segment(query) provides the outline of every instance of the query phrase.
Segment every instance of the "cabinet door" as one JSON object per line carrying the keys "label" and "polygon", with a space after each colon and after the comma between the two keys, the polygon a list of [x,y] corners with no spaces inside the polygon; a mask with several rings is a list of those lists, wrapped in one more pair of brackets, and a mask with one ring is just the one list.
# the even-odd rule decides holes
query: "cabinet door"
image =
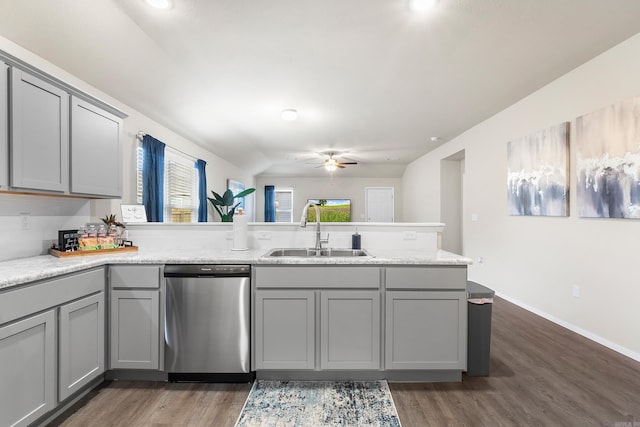
{"label": "cabinet door", "polygon": [[102,292],[62,306],[59,312],[59,401],[62,401],[104,372],[104,331],[105,327],[104,304],[104,293]]}
{"label": "cabinet door", "polygon": [[315,364],[315,326],[314,291],[257,291],[256,296],[256,311],[255,328],[256,348],[256,369],[313,369]]}
{"label": "cabinet door", "polygon": [[8,120],[9,116],[8,109],[8,73],[9,67],[1,61],[0,64],[0,190],[7,190],[8,186],[8,172],[9,160],[8,155],[9,151],[8,146]]}
{"label": "cabinet door", "polygon": [[122,123],[121,119],[95,106],[76,97],[71,97],[71,133],[70,142],[71,164],[70,172],[71,176],[70,192],[74,193],[94,195],[109,197],[121,197],[122,193],[121,178],[122,174],[121,143]]}
{"label": "cabinet door", "polygon": [[113,290],[111,294],[110,368],[159,369],[159,291],[138,290],[134,291],[124,290]]}
{"label": "cabinet door", "polygon": [[10,139],[11,155],[11,186],[16,188],[64,192],[68,189],[69,105],[69,96],[65,91],[23,71],[11,68],[11,135]]}
{"label": "cabinet door", "polygon": [[0,328],[0,397],[0,426],[27,426],[44,414],[54,408],[55,402],[55,317],[54,310],[48,311]]}
{"label": "cabinet door", "polygon": [[321,295],[321,369],[380,369],[380,295],[378,291],[323,291]]}
{"label": "cabinet door", "polygon": [[462,291],[386,291],[386,332],[385,365],[386,369],[466,369],[466,334],[467,320],[466,293]]}

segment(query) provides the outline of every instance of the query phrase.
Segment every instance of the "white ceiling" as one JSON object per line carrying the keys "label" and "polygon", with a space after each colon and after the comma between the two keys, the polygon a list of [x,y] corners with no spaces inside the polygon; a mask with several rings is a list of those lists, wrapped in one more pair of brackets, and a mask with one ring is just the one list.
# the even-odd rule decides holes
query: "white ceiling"
{"label": "white ceiling", "polygon": [[[418,13],[410,11],[405,0],[177,0],[170,11],[153,10],[140,0],[0,0],[0,34],[55,64],[223,158],[255,174],[292,175],[327,174],[306,162],[320,152],[335,151],[361,163],[334,173],[349,176],[401,176],[406,164],[501,110],[563,74],[640,31],[640,0],[442,0],[430,11]],[[279,116],[283,108],[296,108],[301,114],[296,122],[284,122]],[[441,137],[440,142],[431,142],[432,135]]]}

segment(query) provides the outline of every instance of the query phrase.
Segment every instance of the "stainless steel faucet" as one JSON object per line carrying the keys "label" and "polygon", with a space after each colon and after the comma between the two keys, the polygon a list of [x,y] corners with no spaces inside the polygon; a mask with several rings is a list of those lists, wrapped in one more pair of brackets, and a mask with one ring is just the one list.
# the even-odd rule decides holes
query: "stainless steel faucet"
{"label": "stainless steel faucet", "polygon": [[319,252],[322,248],[322,244],[324,243],[328,244],[329,240],[329,233],[326,239],[321,239],[320,222],[320,214],[318,205],[312,202],[307,202],[302,210],[302,213],[300,221],[300,227],[305,228],[307,224],[307,219],[308,211],[309,207],[313,206],[315,210],[316,222],[316,229],[315,250]]}

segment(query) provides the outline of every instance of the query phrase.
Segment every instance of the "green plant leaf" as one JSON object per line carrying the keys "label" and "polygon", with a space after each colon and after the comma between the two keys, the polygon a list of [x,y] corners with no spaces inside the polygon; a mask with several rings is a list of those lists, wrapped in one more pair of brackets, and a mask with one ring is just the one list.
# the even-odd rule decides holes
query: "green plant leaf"
{"label": "green plant leaf", "polygon": [[241,198],[246,196],[254,192],[255,190],[255,188],[250,188],[241,192],[234,196],[234,198]]}
{"label": "green plant leaf", "polygon": [[222,197],[224,206],[232,206],[234,197],[232,191],[229,189],[227,189],[223,195]]}
{"label": "green plant leaf", "polygon": [[223,197],[214,191],[212,189],[211,193],[212,192],[217,202],[218,200],[219,204],[222,204],[223,198]]}
{"label": "green plant leaf", "polygon": [[222,202],[218,200],[212,198],[208,198],[208,199],[214,207],[219,206],[223,203]]}

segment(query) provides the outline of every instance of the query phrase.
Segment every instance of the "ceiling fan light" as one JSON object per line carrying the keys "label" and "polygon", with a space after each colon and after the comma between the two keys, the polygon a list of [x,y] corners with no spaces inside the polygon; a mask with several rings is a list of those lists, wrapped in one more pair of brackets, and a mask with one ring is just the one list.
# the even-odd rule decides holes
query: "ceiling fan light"
{"label": "ceiling fan light", "polygon": [[336,170],[337,169],[337,165],[334,163],[326,163],[325,165],[325,169],[330,172],[332,172]]}
{"label": "ceiling fan light", "polygon": [[298,114],[297,110],[293,109],[285,109],[281,111],[281,116],[283,120],[288,121],[294,121],[298,118]]}

